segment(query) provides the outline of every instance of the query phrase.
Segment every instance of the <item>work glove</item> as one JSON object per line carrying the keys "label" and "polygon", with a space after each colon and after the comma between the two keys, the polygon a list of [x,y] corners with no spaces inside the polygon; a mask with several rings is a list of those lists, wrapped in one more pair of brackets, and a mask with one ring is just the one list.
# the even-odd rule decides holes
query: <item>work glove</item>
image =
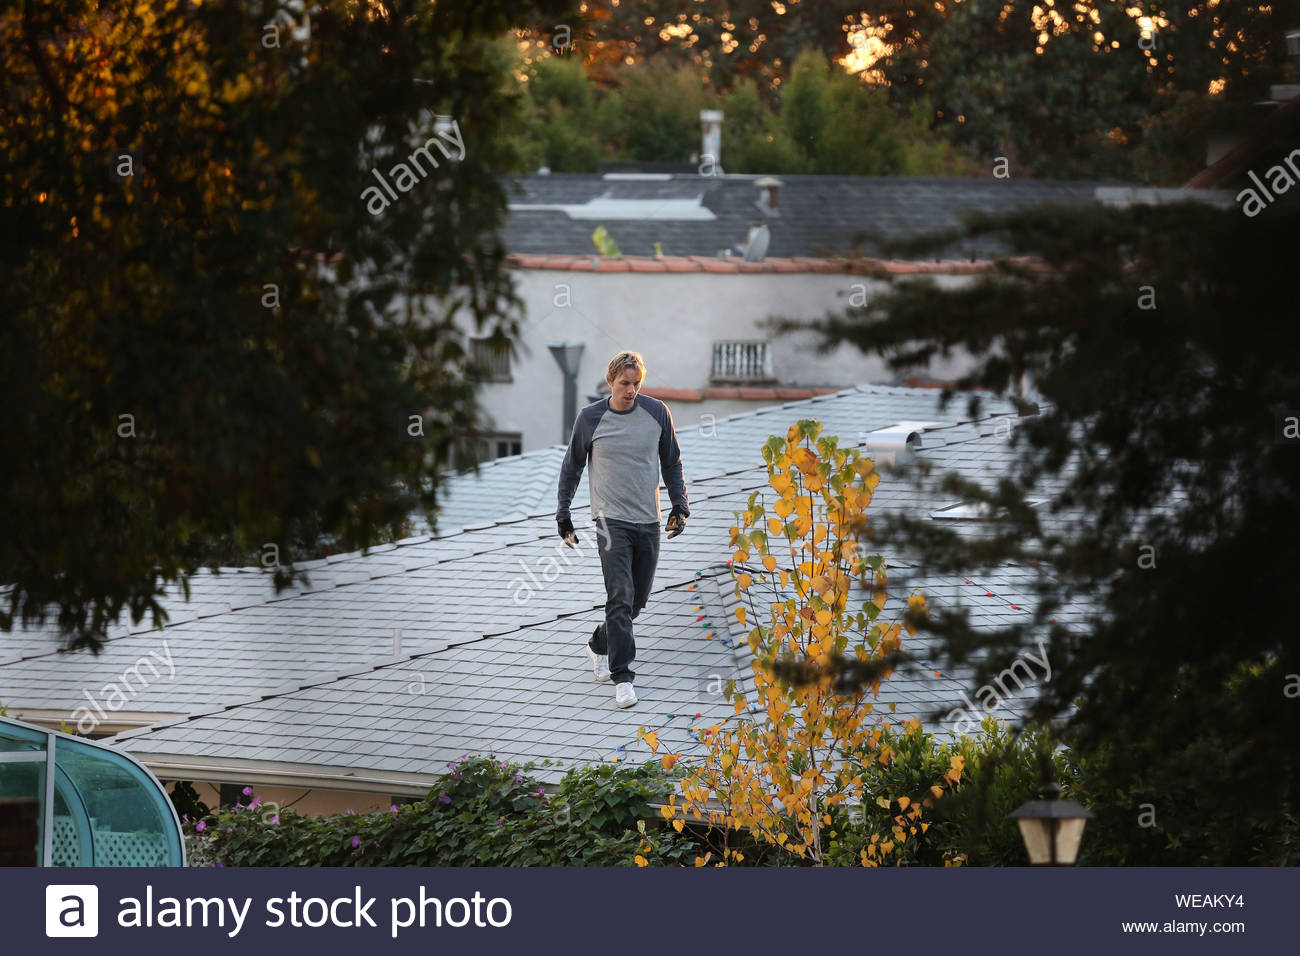
{"label": "work glove", "polygon": [[668,532],[667,537],[670,539],[680,534],[685,528],[686,516],[679,511],[674,509],[667,520],[664,531]]}
{"label": "work glove", "polygon": [[558,529],[558,533],[564,540],[567,545],[572,548],[577,547],[578,539],[570,518],[557,519]]}

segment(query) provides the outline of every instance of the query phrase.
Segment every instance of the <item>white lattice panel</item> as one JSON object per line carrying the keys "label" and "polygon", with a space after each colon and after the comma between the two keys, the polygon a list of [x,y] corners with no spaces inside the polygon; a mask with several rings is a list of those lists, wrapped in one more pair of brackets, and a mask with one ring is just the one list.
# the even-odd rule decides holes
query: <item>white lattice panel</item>
{"label": "white lattice panel", "polygon": [[[154,834],[97,830],[94,834],[96,857],[92,864],[96,866],[124,867],[165,866],[167,861],[166,843],[162,835]],[[53,865],[58,866],[81,866],[81,850],[74,821],[68,817],[56,817],[54,821],[53,844]]]}

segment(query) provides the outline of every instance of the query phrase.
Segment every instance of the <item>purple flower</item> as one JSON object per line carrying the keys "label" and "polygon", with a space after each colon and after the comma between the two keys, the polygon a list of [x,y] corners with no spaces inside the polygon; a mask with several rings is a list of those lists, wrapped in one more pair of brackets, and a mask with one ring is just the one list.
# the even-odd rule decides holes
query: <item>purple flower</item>
{"label": "purple flower", "polygon": [[450,769],[454,771],[455,770],[457,766],[457,762],[450,762],[448,765]]}
{"label": "purple flower", "polygon": [[513,778],[514,783],[518,783],[522,781],[522,780],[521,776],[517,775],[516,774]]}
{"label": "purple flower", "polygon": [[355,815],[353,809],[349,807],[345,809],[345,814],[348,815]]}
{"label": "purple flower", "polygon": [[237,802],[235,806],[236,809],[244,809],[244,805],[242,803],[238,802]]}
{"label": "purple flower", "polygon": [[254,809],[260,805],[260,797],[259,797],[252,800],[248,806],[248,809]]}
{"label": "purple flower", "polygon": [[353,848],[358,848],[360,844],[360,838],[358,835],[354,835],[352,839],[351,844]]}
{"label": "purple flower", "polygon": [[195,828],[197,832],[202,832],[207,829],[207,825],[205,821],[199,821]]}
{"label": "purple flower", "polygon": [[538,794],[539,797],[544,797],[545,793],[544,788],[539,787]]}
{"label": "purple flower", "polygon": [[499,826],[504,824],[504,820],[500,817],[497,822]]}
{"label": "purple flower", "polygon": [[458,772],[454,774],[454,779],[459,781],[462,777],[462,775]]}
{"label": "purple flower", "polygon": [[444,794],[439,797],[440,801],[445,804],[451,804],[451,796]]}
{"label": "purple flower", "polygon": [[280,823],[278,814],[272,816],[268,821],[269,824],[276,824]]}
{"label": "purple flower", "polygon": [[395,804],[390,806],[390,812],[394,812],[394,813],[399,811],[399,806]]}
{"label": "purple flower", "polygon": [[246,786],[242,791],[243,796],[252,796],[254,792],[253,788],[250,786]]}

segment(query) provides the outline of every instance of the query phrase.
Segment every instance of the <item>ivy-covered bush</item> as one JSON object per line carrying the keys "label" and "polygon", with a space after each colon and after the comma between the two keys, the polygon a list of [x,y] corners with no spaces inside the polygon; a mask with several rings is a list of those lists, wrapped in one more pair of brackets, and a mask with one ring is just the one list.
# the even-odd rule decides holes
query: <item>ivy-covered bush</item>
{"label": "ivy-covered bush", "polygon": [[[656,764],[631,768],[608,765],[574,768],[564,776],[556,793],[549,795],[530,773],[533,765],[510,764],[487,757],[467,757],[453,764],[423,800],[372,813],[313,816],[267,810],[250,787],[243,792],[248,801],[185,824],[191,866],[631,866],[641,837],[639,824],[659,830],[663,821],[649,805],[667,797],[672,781]],[[652,864],[670,865],[688,864],[701,851],[691,835],[661,828]]]}
{"label": "ivy-covered bush", "polygon": [[[652,805],[667,803],[677,778],[654,761],[641,766],[608,765],[572,767],[549,795],[531,774],[534,764],[517,765],[478,755],[454,762],[424,799],[380,812],[310,816],[263,806],[251,787],[244,790],[245,802],[184,823],[191,866],[631,866],[638,855],[649,865],[694,866],[710,842],[694,820],[678,833]],[[1051,748],[1045,737],[1031,730],[1018,736],[990,716],[977,735],[952,743],[937,740],[932,734],[888,730],[881,743],[893,752],[888,763],[862,761],[853,769],[864,777],[864,791],[878,800],[832,808],[825,865],[858,866],[867,840],[915,822],[902,813],[912,801],[927,803],[925,813],[889,860],[903,865],[1024,865],[1026,855],[1017,827],[1007,814],[1039,791],[1044,757],[1068,796],[1092,806],[1097,797],[1081,792],[1067,750]],[[806,865],[747,839],[743,865]],[[962,768],[960,784],[936,797],[931,788],[957,757]]]}

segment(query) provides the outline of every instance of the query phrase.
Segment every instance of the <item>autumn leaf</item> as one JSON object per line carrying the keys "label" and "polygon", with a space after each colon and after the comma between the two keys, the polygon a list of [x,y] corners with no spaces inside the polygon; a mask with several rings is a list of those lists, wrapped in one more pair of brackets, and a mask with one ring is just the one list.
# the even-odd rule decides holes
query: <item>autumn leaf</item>
{"label": "autumn leaf", "polygon": [[902,796],[897,799],[901,810],[906,810],[911,803],[911,799],[906,796]]}
{"label": "autumn leaf", "polygon": [[746,622],[747,609],[743,607],[738,607],[734,612],[740,624],[744,626]]}
{"label": "autumn leaf", "polygon": [[644,857],[638,854],[634,857],[634,861],[638,867],[644,867],[648,866],[648,861]]}
{"label": "autumn leaf", "polygon": [[644,739],[646,743],[651,749],[653,753],[657,753],[657,751],[659,744],[657,732],[650,732],[645,735]]}
{"label": "autumn leaf", "polygon": [[679,755],[675,753],[667,753],[661,758],[661,762],[665,770],[671,770],[678,759]]}
{"label": "autumn leaf", "polygon": [[818,460],[817,456],[810,450],[805,448],[800,448],[792,455],[792,460],[795,465],[804,475],[809,476],[815,475],[817,470]]}
{"label": "autumn leaf", "polygon": [[681,833],[684,827],[684,821],[681,819],[675,819],[672,823],[675,830],[679,833]]}

